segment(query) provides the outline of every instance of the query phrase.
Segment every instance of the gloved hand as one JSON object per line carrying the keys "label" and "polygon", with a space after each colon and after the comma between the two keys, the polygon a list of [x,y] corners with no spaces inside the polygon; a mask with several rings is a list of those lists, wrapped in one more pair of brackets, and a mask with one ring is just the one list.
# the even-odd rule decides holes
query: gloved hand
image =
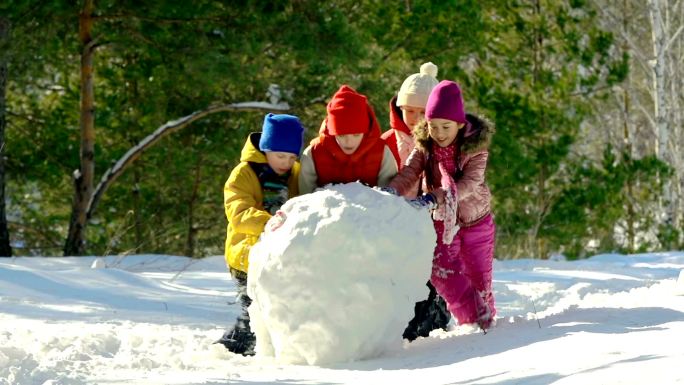
{"label": "gloved hand", "polygon": [[400,196],[399,195],[398,191],[394,188],[390,187],[380,187],[377,186],[372,188],[375,189],[379,191],[386,192],[396,196]]}
{"label": "gloved hand", "polygon": [[417,209],[421,209],[434,210],[437,206],[436,200],[433,194],[428,193],[420,196],[414,199],[408,200],[407,201],[411,206]]}
{"label": "gloved hand", "polygon": [[272,232],[276,230],[280,227],[282,226],[286,219],[286,216],[284,212],[280,210],[278,210],[268,221],[266,224],[265,231],[268,232]]}

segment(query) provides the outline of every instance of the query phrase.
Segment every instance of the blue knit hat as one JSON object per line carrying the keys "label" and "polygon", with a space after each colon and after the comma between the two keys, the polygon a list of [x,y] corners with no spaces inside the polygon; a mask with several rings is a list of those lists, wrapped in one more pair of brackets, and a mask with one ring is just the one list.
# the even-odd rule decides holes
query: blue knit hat
{"label": "blue knit hat", "polygon": [[302,150],[304,130],[302,124],[296,116],[285,114],[277,114],[268,113],[264,119],[261,137],[259,143],[260,150],[265,152],[269,151],[274,152],[286,152],[295,154],[299,156]]}

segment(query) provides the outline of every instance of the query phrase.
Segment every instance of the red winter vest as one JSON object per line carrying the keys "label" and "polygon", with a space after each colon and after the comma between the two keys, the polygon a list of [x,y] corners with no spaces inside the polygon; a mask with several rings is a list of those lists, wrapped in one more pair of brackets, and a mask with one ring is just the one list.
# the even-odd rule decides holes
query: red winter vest
{"label": "red winter vest", "polygon": [[[336,93],[328,104],[327,109],[328,114],[321,127],[318,137],[311,142],[312,147],[311,153],[318,177],[317,186],[323,186],[330,183],[346,183],[358,181],[371,186],[377,186],[378,178],[383,159],[385,143],[381,138],[381,131],[374,112],[366,97],[358,93],[347,85],[343,85]],[[350,155],[344,153],[335,139],[335,135],[346,135],[349,134],[364,134],[360,145],[354,153]]]}
{"label": "red winter vest", "polygon": [[377,186],[378,178],[383,158],[385,145],[378,135],[371,137],[366,136],[357,150],[349,156],[343,152],[337,143],[334,136],[320,136],[312,141],[312,147],[311,152],[318,178],[317,185],[323,186],[329,183],[347,183],[359,180],[363,183],[372,186]]}

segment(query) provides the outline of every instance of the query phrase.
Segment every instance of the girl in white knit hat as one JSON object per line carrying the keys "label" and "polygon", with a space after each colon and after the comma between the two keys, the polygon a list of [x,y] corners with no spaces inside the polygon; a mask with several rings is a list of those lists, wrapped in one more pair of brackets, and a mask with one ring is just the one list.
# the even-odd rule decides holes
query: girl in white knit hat
{"label": "girl in white knit hat", "polygon": [[390,118],[390,130],[384,133],[382,137],[394,155],[399,171],[401,169],[414,146],[414,141],[412,135],[412,128],[423,118],[428,97],[433,88],[437,85],[438,81],[436,78],[438,70],[437,66],[430,61],[421,65],[419,73],[415,73],[407,77],[402,84],[397,95],[389,102]]}
{"label": "girl in white knit hat", "polygon": [[[430,61],[421,65],[419,73],[414,73],[406,78],[400,88],[397,96],[393,97],[389,104],[391,129],[381,136],[392,152],[400,171],[414,147],[414,141],[411,128],[423,119],[428,98],[433,88],[438,84],[437,75],[438,67]],[[451,313],[447,310],[445,301],[437,294],[434,287],[428,281],[429,293],[428,298],[415,304],[415,316],[409,323],[403,334],[404,338],[411,341],[419,337],[427,337],[431,330],[440,328],[445,329],[451,318]],[[415,197],[420,189],[417,182],[407,197]]]}

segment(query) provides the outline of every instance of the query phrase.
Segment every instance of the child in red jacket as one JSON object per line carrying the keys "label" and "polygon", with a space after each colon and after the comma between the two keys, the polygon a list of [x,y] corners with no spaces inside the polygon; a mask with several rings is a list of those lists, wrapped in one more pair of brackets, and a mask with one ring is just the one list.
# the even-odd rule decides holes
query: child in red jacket
{"label": "child in red jacket", "polygon": [[301,169],[299,177],[299,194],[311,193],[317,188],[332,183],[346,183],[358,181],[370,186],[386,186],[397,173],[396,163],[389,149],[381,138],[381,131],[373,110],[365,96],[357,92],[347,85],[343,85],[335,94],[327,106],[327,115],[322,124],[319,134],[303,152],[301,159]]}

